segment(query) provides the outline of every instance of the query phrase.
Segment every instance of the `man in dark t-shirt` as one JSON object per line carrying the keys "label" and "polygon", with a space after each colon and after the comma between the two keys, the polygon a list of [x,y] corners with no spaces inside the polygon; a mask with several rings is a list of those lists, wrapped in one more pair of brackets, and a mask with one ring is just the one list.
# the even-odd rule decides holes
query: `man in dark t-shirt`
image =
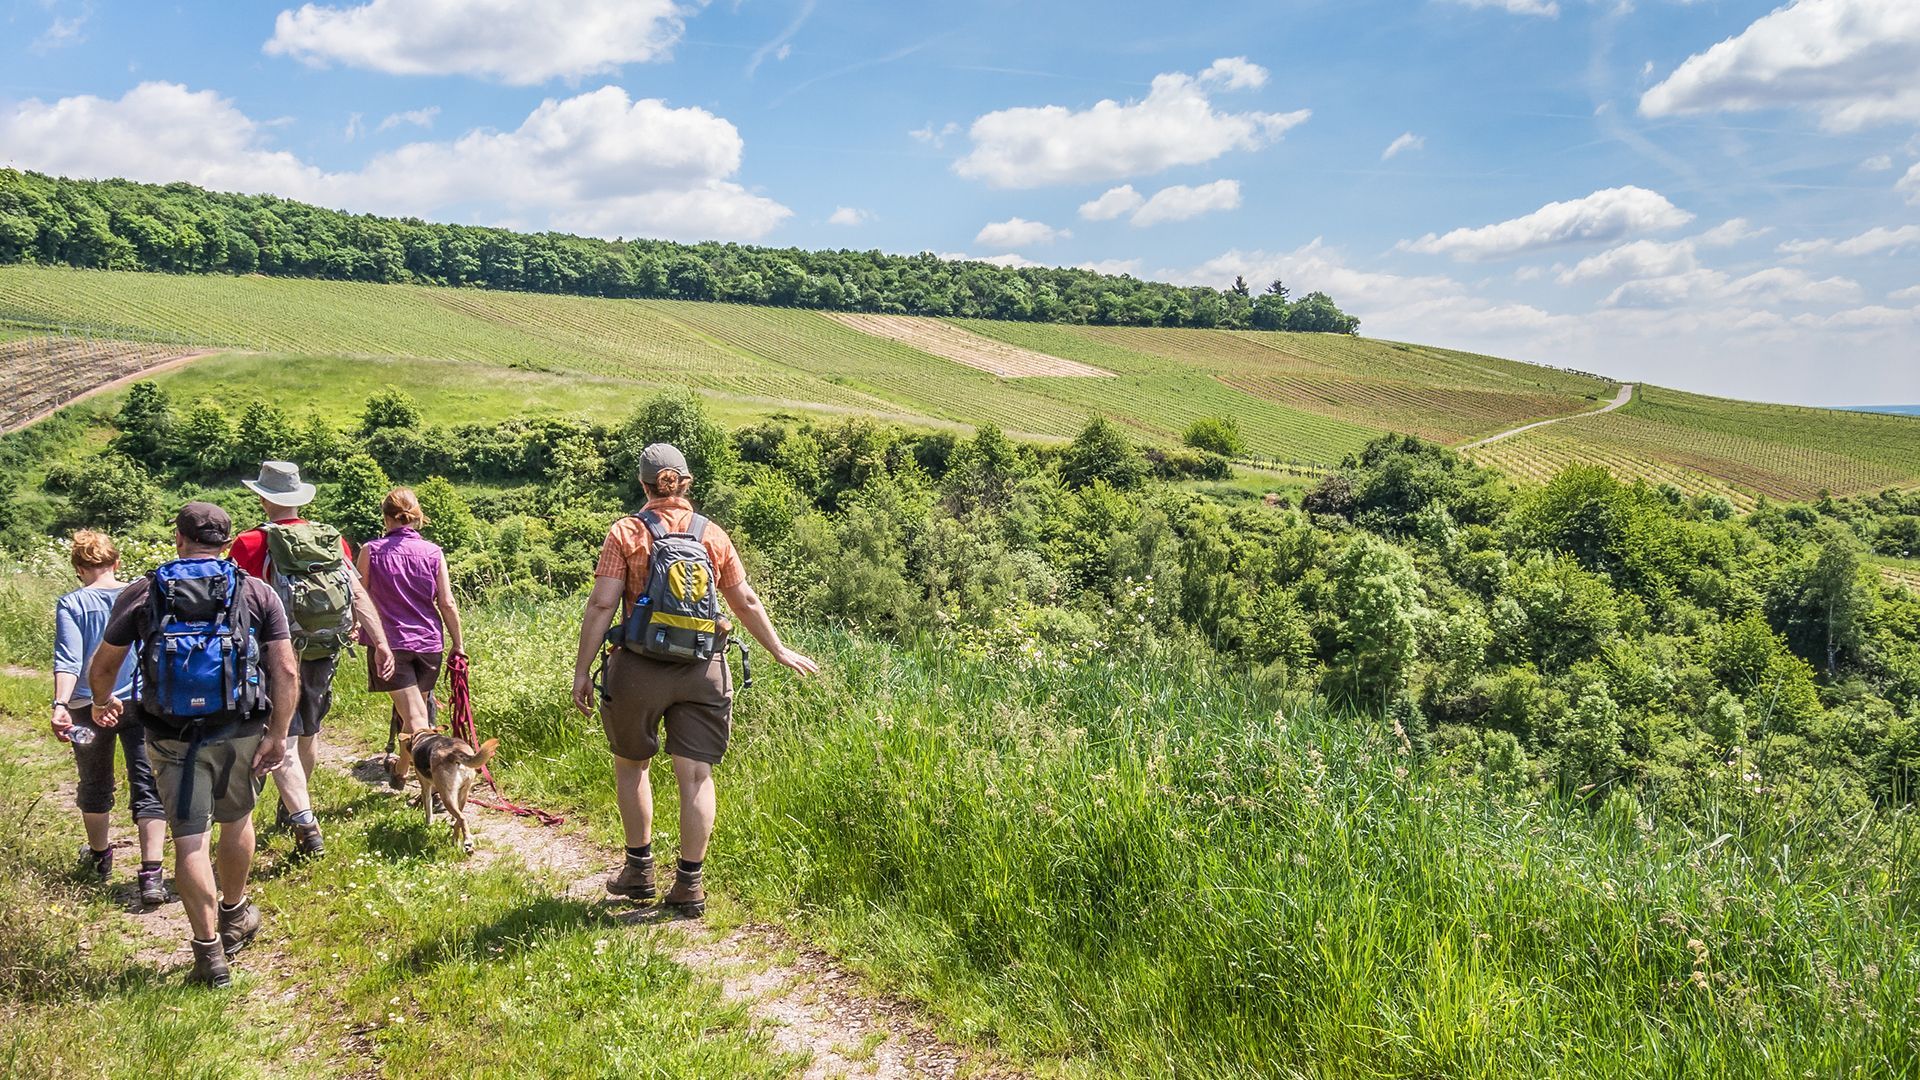
{"label": "man in dark t-shirt", "polygon": [[[239,592],[235,602],[259,646],[267,695],[257,712],[236,721],[197,731],[172,717],[112,696],[117,674],[126,655],[150,633],[149,576],[134,581],[118,596],[89,670],[97,726],[111,728],[124,721],[143,724],[160,794],[174,838],[177,884],[192,931],[195,962],[189,980],[214,986],[230,985],[227,957],[250,943],[262,920],[246,894],[255,841],[251,817],[261,778],[284,761],[287,731],[298,695],[298,671],[285,610],[271,586],[236,569]],[[216,505],[189,502],[175,519],[175,546],[180,560],[217,560],[231,535],[231,518]],[[218,823],[218,884],[208,838]]]}

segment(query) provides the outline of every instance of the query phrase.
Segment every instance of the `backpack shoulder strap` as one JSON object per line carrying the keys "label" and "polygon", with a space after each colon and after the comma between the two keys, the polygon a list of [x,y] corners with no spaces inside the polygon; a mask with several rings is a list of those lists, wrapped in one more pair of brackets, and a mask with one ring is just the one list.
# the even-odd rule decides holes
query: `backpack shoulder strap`
{"label": "backpack shoulder strap", "polygon": [[664,523],[656,512],[649,510],[644,510],[632,515],[641,521],[653,539],[657,541],[665,537],[667,533]]}
{"label": "backpack shoulder strap", "polygon": [[709,524],[709,520],[696,512],[689,523],[688,533],[697,541],[703,540]]}

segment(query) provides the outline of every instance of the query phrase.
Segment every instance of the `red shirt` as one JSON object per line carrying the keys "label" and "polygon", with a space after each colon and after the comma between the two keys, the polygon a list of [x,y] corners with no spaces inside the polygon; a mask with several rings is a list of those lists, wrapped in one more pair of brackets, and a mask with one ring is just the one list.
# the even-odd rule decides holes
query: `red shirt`
{"label": "red shirt", "polygon": [[[227,556],[248,574],[261,579],[267,579],[268,559],[267,539],[263,527],[255,527],[235,537],[229,548]],[[354,558],[349,544],[343,536],[340,541],[343,557],[350,566]],[[306,520],[295,517],[272,522],[285,525],[306,524]]]}

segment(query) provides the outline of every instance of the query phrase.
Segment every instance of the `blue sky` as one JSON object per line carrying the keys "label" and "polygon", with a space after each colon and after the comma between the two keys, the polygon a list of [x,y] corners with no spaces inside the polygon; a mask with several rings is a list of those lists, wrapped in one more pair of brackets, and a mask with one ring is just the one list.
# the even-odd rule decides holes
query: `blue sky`
{"label": "blue sky", "polygon": [[530,228],[943,254],[1098,267],[1180,282],[1284,279],[1297,292],[1323,287],[1363,319],[1368,335],[1456,346],[1733,396],[1829,404],[1920,400],[1920,4],[1909,0],[1803,0],[1787,5],[1697,0],[1278,0],[1229,8],[1128,2],[900,4],[843,0],[573,0],[392,0],[190,5],[14,0],[0,9],[0,161],[18,167],[286,194],[348,209]]}

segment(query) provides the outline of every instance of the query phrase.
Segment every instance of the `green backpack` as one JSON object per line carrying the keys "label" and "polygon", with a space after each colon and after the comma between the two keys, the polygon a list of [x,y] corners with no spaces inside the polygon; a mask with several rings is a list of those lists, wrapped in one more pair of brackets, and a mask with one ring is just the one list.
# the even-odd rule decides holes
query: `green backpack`
{"label": "green backpack", "polygon": [[340,532],[330,526],[305,522],[294,524],[269,524],[262,527],[266,537],[271,583],[287,611],[293,647],[303,661],[334,656],[352,644],[354,574],[342,556]]}

